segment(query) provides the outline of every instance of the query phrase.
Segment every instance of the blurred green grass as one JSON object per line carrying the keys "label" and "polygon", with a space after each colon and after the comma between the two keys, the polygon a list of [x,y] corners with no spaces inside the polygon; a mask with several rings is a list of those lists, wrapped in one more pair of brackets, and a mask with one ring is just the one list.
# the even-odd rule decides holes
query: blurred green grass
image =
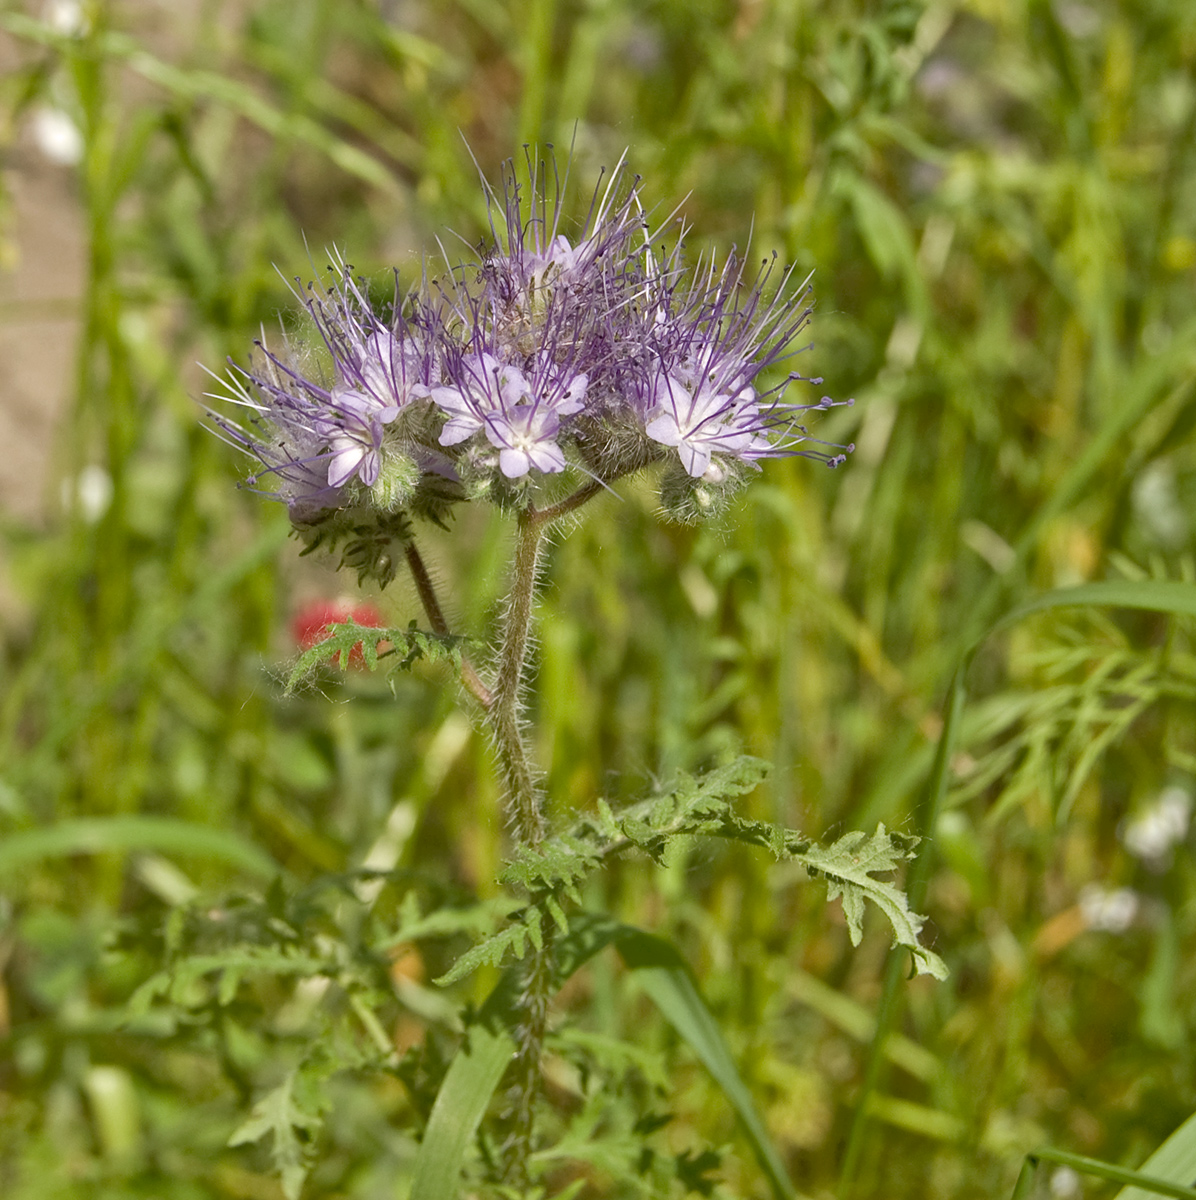
{"label": "blurred green grass", "polygon": [[[0,835],[96,816],[176,816],[249,839],[301,882],[360,863],[399,803],[418,816],[403,862],[436,864],[446,883],[490,892],[502,840],[484,744],[459,716],[454,685],[434,670],[386,685],[362,676],[286,701],[279,680],[299,597],[340,594],[347,583],[298,560],[281,512],[233,486],[243,467],[199,425],[200,362],[216,366],[293,308],[283,277],[308,276],[333,244],[367,274],[413,277],[445,227],[474,244],[486,225],[473,157],[488,176],[525,141],[573,148],[579,213],[593,178],[625,149],[661,214],[684,197],[693,253],[736,243],[815,272],[814,346],[798,363],[855,406],[826,417],[815,432],[858,449],[834,475],[802,461],[770,463],[727,519],[699,530],[662,526],[647,487],[604,498],[553,552],[543,604],[537,713],[550,794],[562,812],[746,750],[777,764],[753,811],[820,835],[871,824],[907,825],[930,766],[943,692],[960,649],[984,622],[1035,590],[1092,579],[1193,577],[1196,208],[1196,11],[1185,0],[939,3],[814,0],[391,3],[210,0],[171,29],[150,5],[91,5],[81,33],[59,33],[16,4],[2,18],[20,64],[1,83],[9,147],[39,103],[61,107],[83,135],[75,181],[89,250],[74,398],[57,455],[62,479],[98,463],[113,484],[107,511],[58,513],[42,527],[5,522],[5,550],[27,614],[3,632]],[[1196,1107],[1192,840],[1154,864],[1128,854],[1118,832],[1167,788],[1196,789],[1195,657],[1184,621],[1076,612],[1032,618],[981,652],[928,904],[951,980],[910,985],[903,1034],[921,1049],[875,1095],[855,1195],[1008,1195],[1023,1153],[1042,1140],[1134,1166]],[[190,886],[216,895],[237,880],[220,860],[114,852],[45,861],[1,879],[0,1182],[9,1196],[273,1195],[256,1151],[224,1149],[246,1086],[269,1075],[269,1054],[245,1051],[250,1083],[230,1081],[204,1055],[113,1029],[114,1016],[152,964],[117,934],[154,925]],[[689,952],[801,1190],[834,1194],[887,947],[881,930],[856,953],[817,892],[745,853],[703,851],[656,876],[615,874],[605,900],[625,919],[668,932]],[[338,1122],[312,1194],[382,1195],[404,1176],[405,1099],[386,1083],[338,1080]],[[456,625],[484,633],[500,602],[506,530],[471,513],[428,541]],[[710,1083],[655,1030],[673,1060],[677,1144],[731,1140],[734,1126]],[[1093,927],[1091,886],[1135,889],[1137,913],[1125,929]],[[593,1000],[618,1025],[620,979],[595,967]],[[416,615],[415,596],[398,583],[380,602],[398,622]],[[743,1151],[731,1194],[763,1194]]]}

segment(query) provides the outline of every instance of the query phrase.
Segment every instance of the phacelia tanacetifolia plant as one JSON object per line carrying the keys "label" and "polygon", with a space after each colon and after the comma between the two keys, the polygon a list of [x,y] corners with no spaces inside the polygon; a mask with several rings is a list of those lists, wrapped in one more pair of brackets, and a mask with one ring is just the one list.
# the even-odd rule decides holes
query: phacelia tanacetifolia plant
{"label": "phacelia tanacetifolia plant", "polygon": [[[568,829],[550,830],[522,716],[538,567],[546,533],[623,477],[650,470],[658,472],[662,511],[673,520],[694,521],[711,516],[770,458],[803,456],[837,467],[850,449],[814,440],[803,423],[806,413],[834,405],[828,397],[795,399],[794,390],[820,384],[790,369],[810,313],[808,282],[767,262],[751,272],[736,254],[686,267],[679,238],[669,251],[643,214],[639,184],[621,165],[594,192],[588,216],[577,229],[565,225],[562,180],[529,158],[525,174],[508,168],[501,189],[487,189],[493,236],[478,261],[452,266],[379,311],[345,262],[337,260],[326,287],[300,290],[313,333],[269,348],[260,342],[248,367],[233,365],[212,421],[224,438],[257,461],[248,484],[286,503],[295,531],[308,545],[340,551],[342,564],[384,587],[406,561],[432,630],[372,630],[347,622],[302,657],[301,670],[360,643],[372,665],[381,640],[412,658],[439,650],[454,655],[488,729],[503,785],[513,849],[502,881],[526,900],[503,930],[465,955],[445,979],[454,981],[482,963],[522,960],[511,1008],[513,1074],[501,1156],[502,1181],[518,1188],[527,1184],[549,1001],[565,968],[579,963],[575,931],[588,929],[587,953],[622,936],[608,919],[565,911],[580,902],[579,881],[616,853],[643,850],[657,860],[671,838],[701,834],[755,842],[827,879],[831,897],[842,896],[853,939],[858,940],[863,899],[878,902],[919,969],[941,975],[941,962],[918,943],[921,921],[893,885],[874,876],[896,869],[910,844],[887,833],[853,834],[824,849],[795,832],[738,817],[730,801],[759,782],[760,764],[747,758],[617,813],[598,800]],[[487,670],[475,667],[452,637],[414,539],[417,519],[445,524],[456,504],[494,502],[513,517],[517,532],[505,612]]]}

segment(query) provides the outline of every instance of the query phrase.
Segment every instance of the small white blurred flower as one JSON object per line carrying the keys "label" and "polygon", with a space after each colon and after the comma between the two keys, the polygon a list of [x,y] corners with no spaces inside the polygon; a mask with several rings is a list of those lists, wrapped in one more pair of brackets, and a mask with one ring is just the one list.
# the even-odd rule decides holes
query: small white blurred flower
{"label": "small white blurred flower", "polygon": [[1093,883],[1085,886],[1079,895],[1079,906],[1088,928],[1104,932],[1117,933],[1125,932],[1132,924],[1139,910],[1140,897],[1130,888],[1107,889],[1101,885]]}
{"label": "small white blurred flower", "polygon": [[78,128],[67,114],[60,109],[49,107],[41,107],[35,110],[32,119],[32,131],[36,144],[46,158],[59,165],[72,166],[80,163],[83,153],[83,138]]}
{"label": "small white blurred flower", "polygon": [[111,476],[102,466],[91,464],[82,469],[74,480],[67,479],[62,482],[61,496],[63,507],[68,510],[76,503],[80,515],[86,524],[94,524],[105,514],[112,500],[114,488]]}
{"label": "small white blurred flower", "polygon": [[1091,37],[1100,31],[1103,22],[1100,14],[1087,4],[1080,3],[1074,2],[1058,4],[1056,8],[1057,17],[1064,30],[1074,38],[1083,39]]}
{"label": "small white blurred flower", "polygon": [[1081,1194],[1081,1182],[1078,1173],[1069,1166],[1060,1166],[1051,1175],[1049,1187],[1051,1195],[1059,1200],[1073,1200]]}
{"label": "small white blurred flower", "polygon": [[68,36],[80,34],[84,31],[85,21],[82,5],[76,0],[48,0],[43,9],[45,23],[57,32]]}
{"label": "small white blurred flower", "polygon": [[1154,869],[1161,869],[1168,864],[1172,849],[1186,838],[1189,827],[1193,800],[1190,793],[1182,787],[1173,785],[1166,788],[1149,808],[1124,825],[1121,832],[1122,841],[1129,852]]}
{"label": "small white blurred flower", "polygon": [[1134,514],[1145,535],[1157,546],[1174,549],[1184,546],[1190,531],[1187,515],[1180,497],[1174,466],[1168,459],[1158,459],[1144,467],[1133,480],[1132,499]]}

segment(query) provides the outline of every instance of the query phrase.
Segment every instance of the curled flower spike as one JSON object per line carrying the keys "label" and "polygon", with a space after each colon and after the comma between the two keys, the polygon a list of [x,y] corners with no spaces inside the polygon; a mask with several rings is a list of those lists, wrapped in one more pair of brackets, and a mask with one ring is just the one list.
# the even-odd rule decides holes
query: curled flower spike
{"label": "curled flower spike", "polygon": [[315,346],[296,347],[286,338],[279,353],[258,343],[259,358],[247,369],[234,365],[224,382],[225,394],[211,397],[239,407],[245,419],[239,421],[220,411],[209,409],[211,420],[224,440],[255,457],[261,465],[248,482],[287,502],[296,521],[305,523],[323,511],[331,511],[361,499],[357,493],[378,483],[388,460],[410,458],[406,437],[390,428],[402,413],[426,398],[433,365],[432,355],[416,329],[398,316],[388,323],[375,313],[345,264],[337,263],[328,291],[309,290],[300,296],[320,337]]}
{"label": "curled flower spike", "polygon": [[573,228],[563,219],[565,181],[529,157],[524,177],[508,169],[498,189],[487,187],[493,241],[474,265],[455,265],[380,312],[343,260],[335,260],[327,286],[297,292],[318,335],[311,343],[264,348],[249,368],[233,367],[222,398],[240,409],[241,419],[216,411],[211,418],[222,436],[259,462],[251,481],[287,502],[297,523],[318,523],[344,511],[360,527],[364,510],[444,517],[451,505],[469,496],[527,507],[557,477],[577,471],[603,486],[654,463],[665,463],[669,494],[702,486],[698,516],[713,510],[710,495],[726,496],[767,458],[807,456],[838,466],[846,449],[817,442],[798,418],[834,402],[796,403],[786,398],[789,387],[810,383],[791,371],[777,377],[810,317],[809,284],[767,263],[751,278],[734,252],[721,266],[709,258],[687,270],[680,245],[664,255],[654,250],[666,230],[647,225],[639,185],[621,162],[595,189],[587,217]]}
{"label": "curled flower spike", "polygon": [[792,343],[810,319],[809,278],[795,288],[791,286],[792,270],[784,272],[772,300],[765,298],[773,263],[766,262],[752,282],[745,281],[742,262],[733,253],[720,273],[711,261],[686,278],[674,258],[656,273],[679,281],[672,286],[661,283],[654,312],[651,345],[654,363],[640,384],[636,402],[648,438],[675,450],[688,475],[700,479],[713,470],[716,482],[726,473],[712,460],[719,455],[757,468],[759,459],[794,455],[816,457],[835,464],[837,457],[803,445],[809,436],[796,422],[797,413],[826,406],[785,402],[785,389],[801,377],[790,374],[779,384],[760,392],[755,385],[760,376],[793,353]]}
{"label": "curled flower spike", "polygon": [[331,270],[333,279],[331,291],[322,294],[310,288],[300,297],[333,361],[338,378],[348,387],[366,396],[381,408],[403,409],[411,400],[424,397],[433,368],[428,349],[416,326],[402,319],[400,297],[395,296],[393,329],[375,312],[346,264],[340,260]]}
{"label": "curled flower spike", "polygon": [[250,475],[247,482],[252,488],[268,482],[274,485],[267,493],[286,502],[297,521],[337,504],[340,489],[328,483],[329,438],[320,418],[331,402],[331,393],[290,372],[277,358],[269,354],[255,372],[233,365],[228,377],[220,380],[226,391],[211,398],[238,406],[245,414],[244,423],[216,410],[208,409],[210,418],[221,439],[257,459],[261,467]]}

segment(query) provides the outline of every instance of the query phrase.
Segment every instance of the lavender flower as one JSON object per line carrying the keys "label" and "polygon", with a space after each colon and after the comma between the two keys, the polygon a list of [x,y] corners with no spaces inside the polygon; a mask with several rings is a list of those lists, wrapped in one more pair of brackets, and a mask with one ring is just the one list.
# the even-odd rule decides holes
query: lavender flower
{"label": "lavender flower", "polygon": [[268,354],[257,370],[244,370],[234,365],[227,379],[220,380],[227,392],[210,397],[246,409],[245,424],[213,408],[207,411],[217,432],[227,443],[257,459],[262,468],[249,475],[247,482],[253,488],[266,481],[274,483],[270,494],[288,503],[293,520],[301,521],[337,503],[340,489],[328,482],[329,447],[326,424],[320,422],[332,395],[288,369],[276,355]]}
{"label": "lavender flower", "polygon": [[566,237],[558,234],[554,236],[544,251],[534,251],[526,256],[525,262],[529,275],[528,280],[530,284],[542,284],[555,275],[558,279],[562,277],[579,277],[596,251],[592,241],[584,240],[575,248]]}
{"label": "lavender flower", "polygon": [[609,316],[622,297],[606,290],[612,278],[634,261],[649,234],[638,195],[638,179],[628,183],[622,157],[604,185],[595,189],[589,211],[574,241],[561,232],[562,202],[568,184],[554,173],[551,188],[547,182],[545,168],[529,157],[526,164],[527,192],[510,164],[504,172],[501,195],[485,184],[491,215],[491,251],[482,263],[482,274],[493,297],[502,308],[521,307],[532,310],[551,299],[571,298],[578,307],[590,310],[597,325]]}
{"label": "lavender flower", "polygon": [[833,402],[826,398],[816,404],[795,405],[782,399],[787,387],[803,377],[791,372],[777,385],[760,393],[755,385],[760,376],[793,352],[790,347],[809,319],[809,279],[793,289],[790,271],[784,272],[772,301],[765,298],[772,264],[766,262],[754,280],[745,284],[742,262],[733,254],[719,273],[712,262],[685,278],[675,258],[655,275],[680,283],[659,285],[650,344],[654,362],[641,383],[636,403],[648,438],[675,450],[687,475],[721,484],[732,461],[758,468],[758,459],[794,455],[818,458],[836,467],[843,456],[818,449],[795,419],[800,411],[830,407]]}
{"label": "lavender flower", "polygon": [[763,433],[754,389],[747,385],[736,392],[720,391],[715,382],[703,378],[689,386],[676,375],[665,375],[662,370],[653,382],[650,398],[651,410],[657,414],[646,425],[647,436],[667,447],[675,447],[686,471],[693,477],[703,477],[710,471],[715,452],[743,459],[766,456],[773,452],[773,445]]}
{"label": "lavender flower", "polygon": [[680,247],[660,260],[652,251],[663,230],[650,230],[640,204],[638,180],[627,179],[622,161],[599,189],[579,230],[564,232],[561,199],[566,184],[529,161],[526,187],[509,171],[500,192],[490,190],[493,242],[478,265],[454,267],[407,298],[396,296],[391,316],[378,315],[346,264],[338,261],[327,291],[309,290],[302,300],[319,336],[317,356],[268,351],[248,370],[234,368],[226,396],[249,415],[243,425],[219,413],[212,418],[224,436],[261,462],[253,483],[268,479],[299,520],[345,508],[421,509],[421,488],[439,499],[494,494],[524,505],[551,478],[575,469],[605,484],[654,462],[672,462],[681,475],[666,486],[679,496],[698,487],[727,494],[762,459],[798,455],[838,465],[843,455],[810,438],[798,415],[833,402],[793,403],[784,397],[800,376],[790,371],[771,384],[809,318],[808,287],[784,271],[773,289],[768,263],[750,280],[734,253],[720,269],[709,259],[687,272]]}
{"label": "lavender flower", "polygon": [[528,372],[513,364],[501,362],[495,355],[485,352],[463,357],[453,372],[454,384],[431,389],[430,399],[450,416],[438,438],[442,446],[455,446],[481,430],[491,446],[499,449],[499,468],[507,478],[520,478],[533,468],[543,473],[556,473],[565,469],[566,459],[557,441],[562,419],[584,410],[587,376],[560,370],[548,355],[540,354],[528,366]]}
{"label": "lavender flower", "polygon": [[500,450],[499,460],[502,473],[512,480],[526,475],[533,466],[543,473],[556,473],[565,469],[565,456],[557,442],[560,431],[559,417],[552,410],[534,405],[516,406],[505,414],[495,414],[487,421],[486,434],[492,445]]}
{"label": "lavender flower", "polygon": [[323,356],[332,365],[319,371],[302,370],[295,364],[305,356],[288,343],[280,355],[258,343],[261,358],[247,370],[234,366],[224,383],[227,394],[215,397],[238,406],[247,414],[245,424],[217,411],[208,411],[223,439],[257,458],[263,468],[250,477],[251,486],[273,481],[273,494],[288,503],[296,520],[306,521],[322,510],[341,507],[354,480],[365,489],[377,485],[387,458],[405,461],[411,457],[401,438],[389,439],[387,429],[409,405],[427,396],[432,358],[416,331],[400,319],[390,328],[373,311],[345,264],[339,263],[329,292],[310,291],[302,300],[321,338]]}
{"label": "lavender flower", "polygon": [[316,427],[328,437],[330,458],[328,464],[327,482],[329,487],[340,488],[355,475],[367,486],[372,486],[377,480],[381,467],[381,450],[384,426],[398,415],[399,405],[381,406],[372,394],[338,385],[332,389],[328,409],[316,419]]}

